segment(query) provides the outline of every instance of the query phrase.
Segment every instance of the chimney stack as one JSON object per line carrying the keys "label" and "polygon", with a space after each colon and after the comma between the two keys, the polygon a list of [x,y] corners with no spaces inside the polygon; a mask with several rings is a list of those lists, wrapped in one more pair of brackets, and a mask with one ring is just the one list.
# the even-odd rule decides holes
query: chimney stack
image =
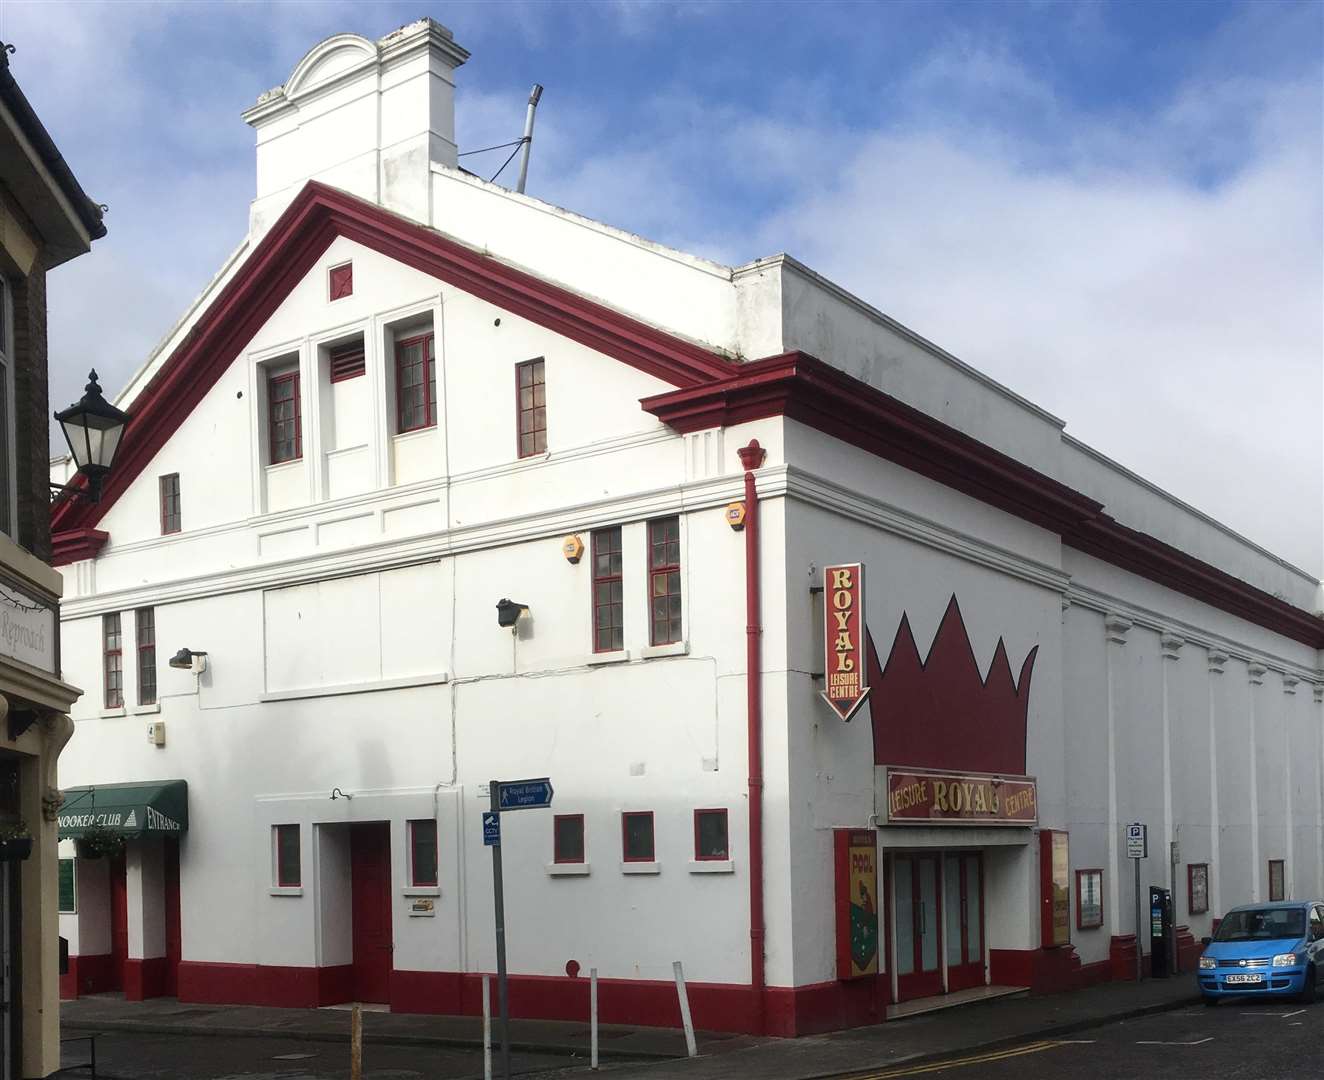
{"label": "chimney stack", "polygon": [[427,17],[403,27],[374,42],[355,34],[338,34],[317,44],[298,62],[285,84],[263,94],[242,116],[257,132],[257,186],[250,216],[250,236],[257,240],[310,178],[325,182],[427,224],[429,217],[429,192],[432,164],[457,168],[454,128],[454,72],[470,55],[454,41],[450,30]]}

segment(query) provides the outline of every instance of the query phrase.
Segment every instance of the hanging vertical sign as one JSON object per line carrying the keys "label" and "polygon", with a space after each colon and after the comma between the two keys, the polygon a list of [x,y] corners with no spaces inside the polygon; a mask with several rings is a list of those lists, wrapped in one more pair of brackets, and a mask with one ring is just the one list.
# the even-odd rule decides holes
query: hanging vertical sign
{"label": "hanging vertical sign", "polygon": [[837,955],[837,978],[843,980],[877,975],[879,971],[879,900],[876,832],[871,829],[835,829],[834,833]]}
{"label": "hanging vertical sign", "polygon": [[856,563],[824,567],[824,600],[825,688],[822,696],[843,721],[849,721],[868,696],[869,690],[866,679],[864,640],[864,599],[863,564]]}

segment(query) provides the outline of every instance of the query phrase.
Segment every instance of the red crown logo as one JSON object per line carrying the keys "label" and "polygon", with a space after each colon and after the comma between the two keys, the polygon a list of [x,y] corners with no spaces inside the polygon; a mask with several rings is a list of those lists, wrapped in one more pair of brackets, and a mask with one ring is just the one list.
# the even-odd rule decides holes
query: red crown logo
{"label": "red crown logo", "polygon": [[953,594],[925,660],[921,660],[907,617],[904,612],[886,665],[881,667],[871,636],[867,639],[869,680],[873,690],[870,701],[876,763],[948,770],[1025,775],[1027,718],[1031,677],[1038,646],[1032,648],[1022,663],[1019,680],[1014,679],[1003,641],[1000,637],[986,678],[981,676],[958,603]]}

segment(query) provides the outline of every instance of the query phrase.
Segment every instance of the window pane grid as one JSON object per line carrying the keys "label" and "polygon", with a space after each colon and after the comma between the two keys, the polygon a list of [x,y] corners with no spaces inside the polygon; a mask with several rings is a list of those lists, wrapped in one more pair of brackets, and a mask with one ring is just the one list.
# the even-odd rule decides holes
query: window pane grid
{"label": "window pane grid", "polygon": [[398,342],[396,346],[397,429],[400,433],[436,426],[435,364],[433,354],[433,339],[431,335]]}
{"label": "window pane grid", "polygon": [[179,474],[168,474],[160,478],[161,531],[163,535],[179,532],[181,528],[181,507]]}
{"label": "window pane grid", "polygon": [[435,887],[438,883],[438,861],[436,820],[432,819],[418,819],[410,822],[411,866],[411,882],[414,887]]}
{"label": "window pane grid", "polygon": [[104,702],[107,709],[123,707],[122,653],[121,622],[119,612],[103,615],[103,642]]}
{"label": "window pane grid", "polygon": [[156,648],[155,637],[154,608],[137,609],[135,616],[137,642],[138,684],[138,700],[141,705],[155,704],[157,700]]}
{"label": "window pane grid", "polygon": [[545,371],[543,359],[538,359],[517,364],[518,449],[519,457],[526,457],[544,452],[547,446],[546,433]]}
{"label": "window pane grid", "polygon": [[623,841],[623,859],[627,862],[651,862],[655,860],[654,828],[653,811],[626,813],[622,815]]}
{"label": "window pane grid", "polygon": [[708,860],[725,860],[729,858],[727,809],[722,809],[695,810],[695,859],[699,861]]}
{"label": "window pane grid", "polygon": [[649,522],[648,528],[649,546],[649,587],[650,643],[655,646],[675,643],[682,640],[682,603],[681,594],[679,521],[678,516]]}
{"label": "window pane grid", "polygon": [[301,411],[298,371],[271,376],[268,385],[269,411],[270,458],[272,465],[301,458]]}
{"label": "window pane grid", "polygon": [[594,652],[611,652],[623,649],[623,598],[621,530],[617,528],[595,531],[592,536],[592,558],[593,576],[592,587]]}

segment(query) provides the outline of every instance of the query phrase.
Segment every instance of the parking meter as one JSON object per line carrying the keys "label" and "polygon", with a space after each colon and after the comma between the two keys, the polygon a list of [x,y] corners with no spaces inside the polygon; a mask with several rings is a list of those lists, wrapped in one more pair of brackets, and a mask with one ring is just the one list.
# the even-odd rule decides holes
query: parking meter
{"label": "parking meter", "polygon": [[1173,929],[1171,895],[1168,889],[1151,886],[1149,892],[1151,976],[1157,978],[1164,978],[1172,974],[1169,970],[1169,945]]}

